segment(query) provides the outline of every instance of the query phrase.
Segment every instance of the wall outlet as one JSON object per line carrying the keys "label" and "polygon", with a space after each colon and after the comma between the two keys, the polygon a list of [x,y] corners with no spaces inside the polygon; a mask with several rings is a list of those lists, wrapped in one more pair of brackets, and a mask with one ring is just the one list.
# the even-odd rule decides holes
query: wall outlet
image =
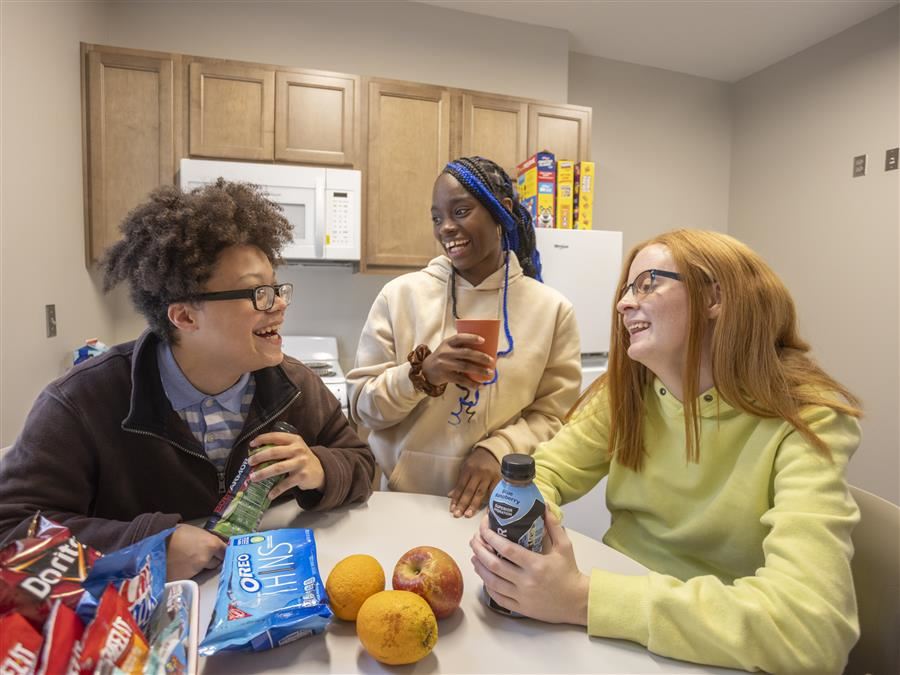
{"label": "wall outlet", "polygon": [[885,160],[885,165],[884,170],[889,171],[898,169],[898,155],[900,155],[900,148],[891,148],[886,151]]}
{"label": "wall outlet", "polygon": [[855,156],[853,160],[853,177],[861,177],[866,175],[867,155],[863,155]]}
{"label": "wall outlet", "polygon": [[55,304],[49,304],[45,306],[46,324],[46,334],[49,339],[57,335],[57,324],[55,308]]}

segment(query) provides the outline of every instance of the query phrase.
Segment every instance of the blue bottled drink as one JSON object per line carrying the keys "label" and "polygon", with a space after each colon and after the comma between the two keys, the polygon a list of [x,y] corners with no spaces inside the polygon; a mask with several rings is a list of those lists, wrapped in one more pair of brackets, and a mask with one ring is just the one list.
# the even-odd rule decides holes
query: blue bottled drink
{"label": "blue bottled drink", "polygon": [[[523,454],[511,454],[503,457],[501,464],[501,480],[497,485],[491,495],[488,506],[489,527],[502,536],[535,552],[541,553],[544,531],[545,502],[539,490],[533,483],[535,472],[534,460],[531,456]],[[496,611],[511,616],[522,616],[497,604],[485,593],[488,606]]]}

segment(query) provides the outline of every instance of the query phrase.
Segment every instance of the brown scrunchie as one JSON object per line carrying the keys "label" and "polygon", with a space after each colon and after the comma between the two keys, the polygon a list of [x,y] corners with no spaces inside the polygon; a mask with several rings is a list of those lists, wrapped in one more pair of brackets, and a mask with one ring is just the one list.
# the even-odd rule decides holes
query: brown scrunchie
{"label": "brown scrunchie", "polygon": [[431,397],[438,397],[442,395],[446,388],[446,383],[439,385],[434,385],[427,380],[422,370],[422,365],[424,361],[431,353],[430,348],[424,344],[420,344],[414,350],[410,352],[407,358],[411,366],[409,377],[413,385],[415,390],[420,391]]}

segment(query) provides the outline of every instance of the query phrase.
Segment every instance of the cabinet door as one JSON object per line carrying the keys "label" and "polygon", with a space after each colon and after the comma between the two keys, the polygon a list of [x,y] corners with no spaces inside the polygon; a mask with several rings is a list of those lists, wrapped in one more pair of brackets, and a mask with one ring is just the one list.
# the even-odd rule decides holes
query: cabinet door
{"label": "cabinet door", "polygon": [[491,159],[501,166],[515,181],[517,164],[526,159],[527,122],[528,103],[517,99],[464,93],[462,97],[461,154],[465,156],[479,155]]}
{"label": "cabinet door", "polygon": [[87,213],[86,222],[86,254],[89,262],[97,262],[106,248],[120,238],[118,226],[127,213],[145,199],[149,191],[162,184],[174,184],[176,167],[175,130],[175,55],[146,56],[110,51],[87,51],[86,168]]}
{"label": "cabinet door", "polygon": [[275,74],[274,70],[252,68],[228,63],[195,62],[190,63],[190,104],[189,108],[190,142],[189,151],[192,156],[254,160],[274,160],[274,106]]}
{"label": "cabinet door", "polygon": [[351,76],[326,76],[278,71],[276,76],[275,129],[275,160],[336,165],[353,165],[356,160],[356,109],[355,102],[359,79]]}
{"label": "cabinet door", "polygon": [[449,124],[450,90],[432,86],[370,81],[368,88],[368,169],[367,173],[368,203],[365,242],[366,266],[420,268],[439,252],[432,230],[430,212],[433,182],[449,160],[450,128]]}
{"label": "cabinet door", "polygon": [[528,157],[541,150],[547,150],[555,154],[557,160],[562,159],[577,161],[590,160],[591,116],[591,109],[579,106],[561,105],[530,104],[528,126]]}

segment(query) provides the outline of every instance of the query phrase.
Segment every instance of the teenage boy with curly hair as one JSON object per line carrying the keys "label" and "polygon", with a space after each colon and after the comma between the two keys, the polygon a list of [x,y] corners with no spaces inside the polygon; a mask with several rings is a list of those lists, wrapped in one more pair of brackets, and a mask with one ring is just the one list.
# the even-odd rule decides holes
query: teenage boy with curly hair
{"label": "teenage boy with curly hair", "polygon": [[[159,188],[122,223],[123,239],[111,247],[102,263],[107,290],[125,280],[133,302],[150,326],[136,341],[118,345],[68,372],[45,388],[34,404],[21,433],[0,467],[0,542],[22,537],[35,511],[69,527],[80,540],[103,551],[111,551],[177,524],[168,544],[168,578],[187,578],[221,561],[225,546],[217,536],[184,522],[208,517],[252,446],[272,445],[251,458],[254,481],[284,475],[270,494],[274,498],[288,492],[302,508],[321,510],[369,498],[375,463],[371,452],[352,430],[335,399],[317,376],[281,351],[280,329],[293,292],[292,285],[275,281],[281,248],[291,239],[290,224],[253,186],[221,181],[188,193],[170,186]],[[280,419],[294,425],[300,435],[269,431]]]}

